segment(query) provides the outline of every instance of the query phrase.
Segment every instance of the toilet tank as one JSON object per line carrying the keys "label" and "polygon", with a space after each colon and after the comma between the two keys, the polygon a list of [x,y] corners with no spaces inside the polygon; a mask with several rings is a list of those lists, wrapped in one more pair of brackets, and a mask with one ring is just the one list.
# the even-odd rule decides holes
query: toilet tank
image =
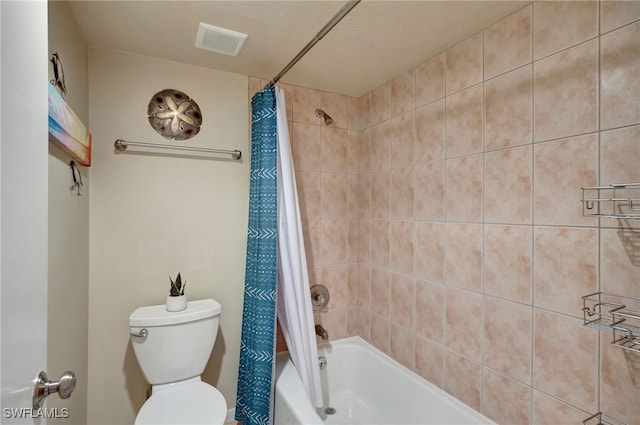
{"label": "toilet tank", "polygon": [[[221,306],[217,301],[210,299],[201,300],[188,302],[186,310],[178,312],[167,312],[164,304],[138,308],[129,316],[129,322],[132,344],[136,357],[145,377],[150,384],[155,385],[170,383],[196,377],[201,375],[207,363],[216,339],[221,311]],[[146,332],[146,336],[135,336],[144,333],[143,328]]]}

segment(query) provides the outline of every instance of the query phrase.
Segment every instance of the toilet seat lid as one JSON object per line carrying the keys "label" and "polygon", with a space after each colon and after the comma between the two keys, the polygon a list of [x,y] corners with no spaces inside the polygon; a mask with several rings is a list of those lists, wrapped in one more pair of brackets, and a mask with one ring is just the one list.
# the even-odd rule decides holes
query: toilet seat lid
{"label": "toilet seat lid", "polygon": [[144,403],[135,420],[135,425],[175,425],[198,424],[221,425],[225,423],[227,412],[227,407],[225,399],[219,391],[211,385],[200,381],[194,382],[172,384],[170,387],[157,391]]}

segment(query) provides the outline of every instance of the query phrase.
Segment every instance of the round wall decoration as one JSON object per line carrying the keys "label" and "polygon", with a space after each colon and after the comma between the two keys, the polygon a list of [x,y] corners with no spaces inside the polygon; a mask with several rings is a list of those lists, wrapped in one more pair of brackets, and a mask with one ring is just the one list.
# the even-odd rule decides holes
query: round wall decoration
{"label": "round wall decoration", "polygon": [[154,94],[149,103],[147,112],[150,125],[161,135],[166,139],[185,140],[195,136],[200,131],[200,127],[202,123],[202,115],[199,107],[196,102],[183,92],[172,89],[165,89],[155,94]]}

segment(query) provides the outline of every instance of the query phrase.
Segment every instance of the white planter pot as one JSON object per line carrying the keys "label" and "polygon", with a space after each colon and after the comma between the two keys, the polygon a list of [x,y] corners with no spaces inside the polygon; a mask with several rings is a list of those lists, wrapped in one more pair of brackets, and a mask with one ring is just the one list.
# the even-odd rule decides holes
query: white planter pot
{"label": "white planter pot", "polygon": [[166,310],[170,312],[178,312],[187,309],[187,296],[185,295],[177,296],[173,296],[167,295],[166,304]]}

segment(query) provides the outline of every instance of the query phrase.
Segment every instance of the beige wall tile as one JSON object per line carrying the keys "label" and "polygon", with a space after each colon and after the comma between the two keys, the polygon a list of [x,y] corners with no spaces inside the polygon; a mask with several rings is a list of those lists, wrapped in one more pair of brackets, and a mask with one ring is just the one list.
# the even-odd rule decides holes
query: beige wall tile
{"label": "beige wall tile", "polygon": [[389,82],[373,90],[370,97],[371,125],[374,125],[391,118],[391,83]]}
{"label": "beige wall tile", "polygon": [[411,370],[413,370],[415,366],[415,335],[411,330],[391,322],[390,347],[390,353],[392,357]]}
{"label": "beige wall tile", "polygon": [[321,233],[322,237],[321,244],[321,264],[325,265],[335,263],[345,263],[347,256],[347,220],[339,220],[323,219],[321,222]]}
{"label": "beige wall tile", "polygon": [[485,297],[484,344],[484,355],[483,359],[484,365],[513,378],[530,385],[531,368],[532,360],[531,355],[533,330],[532,321],[532,307],[508,301],[490,297]]}
{"label": "beige wall tile", "polygon": [[602,34],[610,31],[640,18],[640,2],[633,1],[607,0],[603,0],[600,2],[601,8],[601,26],[600,30]]}
{"label": "beige wall tile", "polygon": [[346,173],[348,170],[348,135],[347,130],[336,128],[322,127],[322,172],[335,172]]}
{"label": "beige wall tile", "polygon": [[347,261],[350,267],[356,264],[358,260],[359,236],[359,228],[357,219],[350,219],[347,223]]}
{"label": "beige wall tile", "polygon": [[606,292],[625,295],[629,296],[640,297],[640,285],[638,284],[640,277],[640,250],[639,246],[640,238],[640,229],[631,229],[622,227],[618,229],[601,229],[600,234],[601,289]]}
{"label": "beige wall tile", "polygon": [[322,108],[322,92],[317,90],[297,86],[293,86],[293,104],[292,111],[293,121],[295,122],[320,125],[321,121],[315,114],[315,109]]}
{"label": "beige wall tile", "polygon": [[347,174],[329,173],[322,173],[321,180],[322,189],[321,202],[321,214],[323,218],[347,218]]}
{"label": "beige wall tile", "polygon": [[372,343],[371,332],[371,315],[368,309],[360,308],[358,314],[359,312],[358,323],[358,335],[365,339],[368,342]]}
{"label": "beige wall tile", "polygon": [[640,21],[621,28],[601,36],[601,123],[602,129],[606,129],[640,123],[640,62]]}
{"label": "beige wall tile", "polygon": [[616,183],[623,183],[640,182],[640,126],[635,126],[614,130],[601,132],[600,143],[601,147],[600,154],[600,184],[605,186]]}
{"label": "beige wall tile", "polygon": [[484,67],[485,79],[488,79],[526,64],[531,63],[532,59],[532,6],[530,5],[520,10],[491,26],[484,31]]}
{"label": "beige wall tile", "polygon": [[574,407],[557,400],[545,394],[534,389],[533,392],[533,412],[532,425],[546,425],[562,423],[565,424],[579,424],[593,414],[578,410]]}
{"label": "beige wall tile", "polygon": [[307,263],[309,268],[322,264],[321,261],[321,246],[322,234],[321,223],[319,219],[302,219],[303,233]]}
{"label": "beige wall tile", "polygon": [[306,218],[318,218],[322,215],[320,213],[321,187],[321,178],[322,174],[318,172],[314,172],[296,171],[297,189],[301,217]]}
{"label": "beige wall tile", "polygon": [[532,67],[529,65],[508,73],[489,81],[485,82],[484,105],[484,142],[485,150],[490,150],[531,143],[532,135]]}
{"label": "beige wall tile", "polygon": [[455,352],[470,360],[477,361],[481,361],[482,357],[482,332],[483,302],[481,294],[451,287],[446,287],[446,322],[445,343],[446,349]]}
{"label": "beige wall tile", "polygon": [[415,162],[419,163],[432,160],[440,159],[444,159],[445,155],[445,100],[443,99],[427,105],[417,108],[415,112]]}
{"label": "beige wall tile", "polygon": [[448,222],[446,225],[446,276],[447,284],[477,291],[482,291],[483,237],[483,224],[455,223]]}
{"label": "beige wall tile", "polygon": [[[640,130],[640,126],[635,126],[601,132],[600,137],[600,186],[606,186],[618,183],[640,182]],[[627,229],[640,229],[640,222],[636,220],[628,220],[622,221],[615,219],[602,218],[600,226],[619,228],[623,233]],[[638,198],[632,191],[620,189],[616,191],[616,197]],[[620,204],[617,213],[631,213],[627,205]],[[605,212],[612,213],[614,205],[605,203],[603,205]]]}
{"label": "beige wall tile", "polygon": [[419,220],[444,220],[445,212],[444,208],[445,202],[445,160],[437,160],[421,164],[415,166],[415,183],[414,192],[415,218]]}
{"label": "beige wall tile", "polygon": [[367,219],[371,217],[371,194],[372,174],[360,174],[359,177],[360,181],[359,190],[359,197],[361,202],[359,206],[360,214],[359,218],[363,219]]}
{"label": "beige wall tile", "polygon": [[390,281],[391,292],[390,305],[390,317],[392,322],[410,330],[414,330],[414,324],[415,288],[416,286],[414,278],[406,274],[392,273]]}
{"label": "beige wall tile", "polygon": [[373,268],[371,271],[371,312],[383,318],[388,319],[390,312],[390,275],[388,271],[378,268]]}
{"label": "beige wall tile", "polygon": [[583,305],[581,296],[595,292],[598,288],[598,229],[580,228],[544,227],[536,226],[534,230],[534,302],[537,307],[544,308],[574,316],[582,317],[581,309]]}
{"label": "beige wall tile", "polygon": [[444,282],[445,262],[445,254],[446,230],[445,223],[432,223],[416,222],[416,235],[415,276],[434,282]]}
{"label": "beige wall tile", "polygon": [[486,223],[532,224],[532,145],[524,146],[486,153],[484,157],[484,217]]}
{"label": "beige wall tile", "polygon": [[446,159],[446,219],[449,221],[467,221],[478,222],[482,221],[483,215],[483,155],[474,155],[450,159]]}
{"label": "beige wall tile", "polygon": [[448,95],[481,82],[483,78],[483,44],[482,33],[479,33],[459,43],[445,52],[446,86],[446,94]]}
{"label": "beige wall tile", "polygon": [[347,218],[352,219],[357,219],[361,217],[361,207],[364,203],[363,194],[360,189],[361,187],[361,183],[360,181],[362,177],[359,175],[354,174],[350,174],[346,176],[348,180],[347,197]]}
{"label": "beige wall tile", "polygon": [[[424,377],[500,423],[579,423],[591,412],[608,409],[628,420],[638,417],[634,380],[627,358],[603,334],[598,354],[598,333],[581,325],[581,296],[598,289],[638,296],[639,263],[633,247],[640,238],[627,222],[602,219],[582,218],[579,187],[640,180],[640,126],[630,126],[623,113],[614,113],[615,105],[605,107],[607,92],[634,94],[634,81],[623,76],[635,72],[635,62],[615,55],[634,39],[633,6],[601,2],[603,31],[610,31],[600,40],[579,39],[585,28],[579,22],[591,22],[593,4],[530,5],[358,99],[289,86],[294,121],[291,133],[311,281],[331,286],[332,307],[319,317],[332,338],[358,334]],[[338,122],[327,128],[311,113],[320,105]],[[537,62],[531,65],[533,22],[536,26]],[[563,18],[574,6],[580,10],[564,24],[549,24]],[[604,126],[616,127],[598,134],[598,110]],[[602,108],[598,104],[598,88],[602,91]],[[622,391],[631,394],[631,399],[619,396]]]}
{"label": "beige wall tile", "polygon": [[371,92],[359,98],[360,104],[360,128],[367,128],[371,126]]}
{"label": "beige wall tile", "polygon": [[486,224],[484,230],[485,241],[484,246],[484,287],[486,293],[525,304],[532,304],[532,272],[533,268],[532,251],[532,226],[514,226],[492,225]]}
{"label": "beige wall tile", "polygon": [[385,353],[390,353],[390,323],[388,319],[381,318],[381,317],[375,314],[371,314],[370,319],[370,323],[371,343],[379,349]]}
{"label": "beige wall tile", "polygon": [[597,173],[598,167],[598,134],[592,134],[578,137],[536,144],[534,146],[534,224],[575,225],[597,226],[596,218],[588,217],[582,217],[582,205],[578,200],[581,195],[579,187],[588,186],[596,186],[598,181]]}
{"label": "beige wall tile", "polygon": [[[533,386],[587,412],[597,412],[597,349],[597,333],[592,329],[583,326],[581,319],[572,318],[536,309],[534,313],[534,348],[533,371]],[[580,341],[580,346],[586,348],[581,350],[575,350],[575,341]],[[580,387],[580,391],[575,390]]]}
{"label": "beige wall tile", "polygon": [[359,309],[356,307],[347,307],[347,320],[346,327],[347,337],[356,336],[358,335],[359,323]]}
{"label": "beige wall tile", "polygon": [[[360,286],[360,276],[358,264],[355,262],[351,262],[348,264],[347,277],[347,297],[346,302],[348,307],[360,307],[359,298],[362,293]],[[349,223],[349,228],[351,232],[352,223]],[[357,232],[357,221],[355,226]],[[348,311],[349,316],[352,312]]]}
{"label": "beige wall tile", "polygon": [[359,228],[358,232],[359,238],[359,244],[358,261],[363,271],[368,269],[367,268],[370,263],[371,237],[371,226],[370,221],[361,219],[359,222]]}
{"label": "beige wall tile", "polygon": [[[333,119],[332,128],[340,128],[344,129],[348,128],[348,111],[347,96],[333,93],[322,92],[322,109]],[[315,109],[314,114],[315,116]]]}
{"label": "beige wall tile", "polygon": [[322,163],[322,130],[320,126],[293,122],[291,137],[292,141],[292,154],[294,162],[294,166],[297,171],[321,171]]}
{"label": "beige wall tile", "polygon": [[482,376],[482,365],[468,360],[449,351],[445,351],[445,371],[444,390],[451,394],[469,406],[479,411],[481,410]]}
{"label": "beige wall tile", "polygon": [[483,148],[483,89],[482,85],[477,85],[446,97],[446,115],[445,124],[446,128],[445,145],[445,152],[447,158],[482,152]]}
{"label": "beige wall tile", "polygon": [[330,294],[330,310],[343,309],[347,306],[348,292],[348,266],[345,264],[333,264],[329,265],[323,265],[321,268],[322,284],[326,286]]}
{"label": "beige wall tile", "polygon": [[347,172],[354,174],[359,174],[360,170],[361,158],[364,153],[363,144],[363,131],[349,130],[347,133]]}
{"label": "beige wall tile", "polygon": [[415,114],[413,109],[392,119],[390,141],[391,139],[391,149],[390,153],[391,161],[391,167],[397,167],[411,165],[414,163],[414,142]]}
{"label": "beige wall tile", "polygon": [[392,81],[391,84],[391,106],[392,116],[395,117],[406,112],[413,111],[415,107],[415,77],[413,69],[406,72]]}
{"label": "beige wall tile", "polygon": [[372,129],[368,128],[362,131],[360,142],[360,154],[361,152],[360,161],[360,172],[364,174],[370,172],[371,168],[371,137]]}
{"label": "beige wall tile", "polygon": [[415,68],[415,86],[416,96],[415,101],[416,107],[445,97],[445,52],[437,55]]}
{"label": "beige wall tile", "polygon": [[610,344],[611,338],[609,334],[602,333],[600,362],[601,366],[601,390],[600,409],[608,415],[614,417],[631,425],[640,423],[640,385],[640,355]]}
{"label": "beige wall tile", "polygon": [[360,123],[361,119],[362,111],[360,98],[347,97],[347,128],[351,130],[361,130],[362,128]]}
{"label": "beige wall tile", "polygon": [[541,141],[587,133],[598,130],[598,40],[592,40],[534,63],[534,141]]}
{"label": "beige wall tile", "polygon": [[482,412],[487,416],[500,424],[513,424],[526,425],[530,424],[531,398],[531,388],[518,382],[496,373],[486,367],[484,368],[483,391],[483,405]]}
{"label": "beige wall tile", "polygon": [[391,121],[385,121],[385,122],[378,124],[371,128],[370,137],[371,161],[371,171],[381,171],[390,169],[391,147]]}
{"label": "beige wall tile", "polygon": [[389,200],[390,200],[390,184],[391,173],[388,171],[376,173],[371,175],[371,218],[389,218],[390,210]]}
{"label": "beige wall tile", "polygon": [[431,383],[443,389],[444,371],[443,363],[444,361],[444,350],[442,345],[417,335],[415,339],[415,368],[417,373]]}
{"label": "beige wall tile", "polygon": [[414,222],[403,221],[401,222],[393,221],[391,225],[390,256],[390,261],[389,265],[391,269],[401,273],[414,274]]}
{"label": "beige wall tile", "polygon": [[414,215],[414,167],[404,167],[391,170],[391,192],[390,199],[391,203],[390,210],[391,218],[413,219]]}
{"label": "beige wall tile", "polygon": [[415,306],[415,328],[417,333],[428,338],[434,342],[442,343],[444,335],[444,287],[443,285],[426,281],[418,280],[416,283]]}
{"label": "beige wall tile", "polygon": [[371,251],[370,256],[372,265],[376,267],[382,267],[387,268],[389,265],[390,237],[390,223],[385,220],[374,220],[371,225],[371,236],[370,247]]}
{"label": "beige wall tile", "polygon": [[598,1],[539,1],[534,3],[533,31],[534,43],[534,59],[538,59],[597,36],[598,32]]}

